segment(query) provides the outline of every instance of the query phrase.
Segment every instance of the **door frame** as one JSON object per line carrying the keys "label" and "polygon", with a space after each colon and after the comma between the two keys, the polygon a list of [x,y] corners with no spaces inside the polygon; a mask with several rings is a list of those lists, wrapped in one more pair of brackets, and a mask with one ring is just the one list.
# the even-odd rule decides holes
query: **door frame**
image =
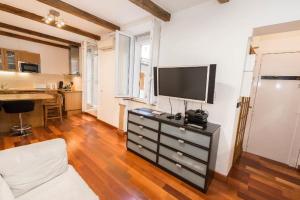
{"label": "door frame", "polygon": [[[249,117],[248,115],[249,121],[249,126],[247,130],[246,129],[247,134],[244,135],[248,136],[244,138],[245,142],[244,146],[245,148],[246,153],[247,151],[248,145],[251,134],[254,119],[253,117],[255,110],[255,104],[258,90],[257,89],[261,80],[261,75],[262,60],[265,55],[287,54],[294,53],[300,53],[300,51],[285,51],[281,52],[276,52],[262,53],[260,57],[259,56],[255,57],[260,61],[255,65],[253,72],[253,76],[250,96],[251,100],[250,105],[252,109],[249,110]],[[291,166],[296,168],[298,160],[292,161],[292,156],[293,148],[295,148],[295,140],[293,140],[292,144],[289,150],[288,163],[287,165]],[[295,138],[296,134],[295,130],[292,137]],[[298,120],[300,120],[300,117],[298,117]],[[299,151],[299,156],[300,154],[300,149]]]}

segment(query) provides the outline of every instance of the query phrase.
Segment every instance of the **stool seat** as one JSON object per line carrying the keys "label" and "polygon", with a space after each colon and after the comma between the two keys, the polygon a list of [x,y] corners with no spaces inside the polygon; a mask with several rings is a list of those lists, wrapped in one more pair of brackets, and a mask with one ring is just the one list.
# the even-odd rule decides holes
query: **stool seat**
{"label": "stool seat", "polygon": [[19,118],[20,124],[15,126],[11,127],[11,129],[14,134],[15,135],[19,135],[21,136],[28,135],[31,130],[31,126],[29,125],[25,125],[23,124],[22,113],[30,112],[34,110],[34,101],[22,100],[20,101],[11,101],[3,102],[2,105],[3,108],[6,113],[14,114],[15,113],[19,115]]}
{"label": "stool seat", "polygon": [[34,102],[32,101],[28,101],[23,100],[25,101],[12,101],[4,102],[2,106],[5,112],[8,113],[23,113],[30,112],[34,110]]}

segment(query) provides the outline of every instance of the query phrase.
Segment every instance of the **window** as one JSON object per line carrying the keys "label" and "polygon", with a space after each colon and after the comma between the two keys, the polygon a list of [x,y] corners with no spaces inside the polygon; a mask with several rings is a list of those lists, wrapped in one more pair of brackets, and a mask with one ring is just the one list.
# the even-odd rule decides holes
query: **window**
{"label": "window", "polygon": [[132,95],[132,79],[130,78],[132,75],[133,69],[132,64],[133,66],[133,37],[124,33],[117,31],[116,34],[116,82],[115,80],[116,88],[116,93],[115,91],[117,97],[131,97]]}
{"label": "window", "polygon": [[118,31],[116,33],[116,76],[115,78],[116,82],[115,86],[116,90],[115,96],[118,97],[134,98],[147,103],[155,104],[156,100],[154,96],[153,67],[158,65],[158,56],[160,36],[160,22],[154,19],[153,22],[151,31],[146,32],[143,34],[133,36],[129,34]]}
{"label": "window", "polygon": [[133,97],[143,101],[147,101],[149,96],[150,90],[150,83],[152,68],[150,60],[151,56],[150,52],[151,48],[150,41],[150,34],[143,34],[145,35],[136,36],[135,39],[135,55],[134,60],[135,58],[134,71],[134,89],[133,93],[134,93]]}

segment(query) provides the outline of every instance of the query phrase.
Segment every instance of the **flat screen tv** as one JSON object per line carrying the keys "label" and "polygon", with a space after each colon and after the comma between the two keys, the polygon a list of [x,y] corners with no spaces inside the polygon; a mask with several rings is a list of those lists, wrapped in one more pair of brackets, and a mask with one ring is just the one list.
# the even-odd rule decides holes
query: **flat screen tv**
{"label": "flat screen tv", "polygon": [[208,65],[210,66],[188,67],[174,67],[158,68],[158,93],[160,96],[164,96],[180,98],[184,99],[193,100],[210,103],[213,104],[214,95],[215,79],[216,69],[216,65]]}

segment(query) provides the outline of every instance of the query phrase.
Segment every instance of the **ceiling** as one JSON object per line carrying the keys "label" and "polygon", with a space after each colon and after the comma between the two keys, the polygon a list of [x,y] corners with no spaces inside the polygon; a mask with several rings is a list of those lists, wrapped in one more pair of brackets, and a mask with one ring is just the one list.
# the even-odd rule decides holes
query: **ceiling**
{"label": "ceiling", "polygon": [[154,2],[159,5],[166,10],[172,13],[189,8],[208,1],[210,0],[151,0]]}
{"label": "ceiling", "polygon": [[[150,14],[132,3],[128,0],[62,0],[91,14],[111,22],[119,26],[121,26],[140,19],[150,16]],[[91,40],[88,38],[41,23],[15,15],[6,12],[0,11],[0,22],[6,23],[23,28],[29,29],[43,33],[70,40],[77,42],[80,42],[84,40]],[[61,15],[65,22],[67,24],[98,35],[102,35],[112,31],[95,24],[65,12],[60,11]],[[42,16],[44,16],[50,11],[51,7],[35,0],[0,0],[1,3],[7,4]],[[168,11],[172,13],[191,7],[209,0],[152,0],[156,3]]]}

